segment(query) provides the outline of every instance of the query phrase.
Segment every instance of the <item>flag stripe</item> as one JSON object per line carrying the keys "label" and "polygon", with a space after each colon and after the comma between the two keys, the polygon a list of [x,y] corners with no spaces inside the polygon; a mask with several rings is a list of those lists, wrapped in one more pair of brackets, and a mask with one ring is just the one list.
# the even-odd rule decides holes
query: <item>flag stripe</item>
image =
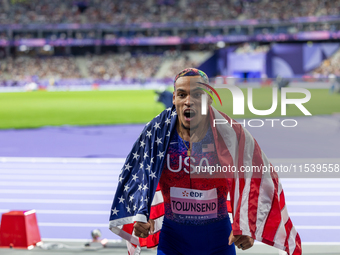
{"label": "flag stripe", "polygon": [[294,252],[294,251],[296,247],[296,239],[297,233],[294,226],[292,226],[292,229],[291,229],[288,242],[289,246],[289,250],[292,252]]}
{"label": "flag stripe", "polygon": [[155,220],[155,226],[154,224],[155,229],[154,230],[154,234],[150,235],[146,238],[139,238],[140,244],[141,247],[145,247],[150,248],[154,247],[158,245],[159,236],[161,228],[162,228],[162,224],[164,217],[165,216],[163,216],[156,219]]}
{"label": "flag stripe", "polygon": [[[270,241],[272,241],[277,245],[275,246],[279,245],[283,250],[284,246],[284,239],[281,238],[285,238],[285,230],[284,232],[283,228],[281,232],[280,226],[284,227],[281,223],[281,213],[279,201],[278,186],[278,182],[277,178],[270,179],[271,180],[273,184],[274,191],[273,198],[270,211],[264,227],[264,232],[262,236]],[[262,151],[262,157],[265,167],[266,165],[269,170],[271,165],[266,156]],[[276,237],[283,241],[281,242],[275,242],[274,238]],[[268,175],[274,176],[269,171]]]}
{"label": "flag stripe", "polygon": [[[223,140],[223,143],[219,143],[215,142],[219,155],[220,165],[232,165],[237,167],[237,160],[236,162],[237,154],[238,140],[234,128],[227,124],[216,125],[216,128],[216,129],[212,128],[215,139],[215,141],[219,141]],[[239,197],[240,196],[239,191],[239,178],[237,178],[238,173],[236,171],[235,175],[237,176],[233,179],[233,183],[228,185],[230,190],[234,191],[231,195],[232,199],[231,203],[233,207],[233,213],[239,211],[237,210]],[[215,109],[211,108],[210,114],[211,118],[222,120],[227,120],[229,124],[231,120],[228,116],[222,114]],[[239,220],[234,221],[240,217],[234,216],[233,230],[235,225],[239,229]],[[216,130],[217,128],[218,134],[217,134]]]}
{"label": "flag stripe", "polygon": [[147,238],[147,248],[153,248],[157,246],[158,246],[160,231],[156,232],[155,234],[151,235]]}
{"label": "flag stripe", "polygon": [[[254,176],[256,177],[251,179],[251,180],[249,196],[249,202],[248,209],[249,213],[248,213],[250,229],[253,238],[256,237],[256,239],[261,238],[262,241],[262,234],[261,232],[258,236],[257,231],[259,227],[262,223],[264,219],[265,216],[265,212],[262,213],[263,201],[262,203],[260,195],[260,190],[264,184],[262,183],[262,179],[260,178],[255,178],[259,176]],[[259,165],[263,165],[262,156],[261,150],[260,149],[256,141],[254,139],[254,149],[253,154],[252,165],[258,166]]]}
{"label": "flag stripe", "polygon": [[[239,226],[239,227],[242,231],[243,236],[244,235],[250,235],[248,223],[248,206],[244,206],[243,202],[248,204],[247,201],[248,194],[244,192],[245,182],[245,178],[248,174],[247,173],[239,172],[238,175],[239,175],[237,179],[238,183],[238,191],[239,197],[237,203],[237,207],[235,211],[237,214],[237,219],[239,219],[235,225],[235,226]],[[241,129],[237,128],[233,125],[234,130],[237,135],[238,141],[235,141],[235,143],[238,142],[238,152],[236,156],[235,162],[237,162],[237,166],[236,164],[237,169],[241,169],[239,167],[243,165],[244,165],[244,153],[246,138],[242,128]]]}
{"label": "flag stripe", "polygon": [[302,254],[301,241],[300,236],[297,234],[296,233],[295,244],[296,244],[294,252],[293,251],[292,255],[298,255]]}
{"label": "flag stripe", "polygon": [[[233,213],[232,224],[234,235],[242,234],[251,236],[259,241],[286,251],[291,255],[301,255],[301,240],[292,223],[288,214],[283,190],[276,173],[272,173],[268,171],[263,171],[263,166],[270,168],[271,164],[255,140],[246,129],[226,115],[210,107],[210,126],[217,118],[226,124],[217,125],[212,129],[217,153],[221,165],[236,167],[236,172],[226,174],[228,186],[228,199],[227,203],[228,211]],[[112,212],[110,218],[110,229],[128,241],[128,248],[129,254],[140,254],[140,246],[153,247],[157,246],[164,216],[164,200],[158,183],[164,163],[171,133],[175,129],[176,117],[175,107],[164,111],[153,120],[148,123],[135,143],[131,152],[128,156],[120,174],[117,190],[112,206]],[[155,233],[145,238],[137,238],[133,232],[133,221],[139,221],[146,222],[146,215],[155,220]],[[240,171],[242,167],[248,167],[253,171],[253,167],[257,167],[258,172],[250,171]],[[208,144],[206,149],[210,149]]]}
{"label": "flag stripe", "polygon": [[280,201],[280,207],[282,210],[285,206],[285,198],[284,193],[281,187],[280,197],[279,195]]}
{"label": "flag stripe", "polygon": [[285,227],[287,235],[285,242],[286,251],[289,255],[290,253],[289,240],[290,238],[291,230],[293,226],[293,225],[289,217],[288,218],[288,219],[285,225]]}
{"label": "flag stripe", "polygon": [[163,196],[160,190],[158,191],[156,191],[154,196],[153,201],[151,205],[154,206],[160,204],[164,202]]}
{"label": "flag stripe", "polygon": [[[251,180],[252,174],[250,171],[249,173],[245,173],[245,182],[244,189],[243,191],[244,195],[242,198],[240,214],[240,227],[248,232],[248,235],[252,236],[250,230],[249,225],[251,225],[251,222],[249,222],[249,216],[248,218],[249,210],[249,203],[251,202],[248,195],[250,192]],[[242,165],[251,167],[252,166],[254,147],[255,145],[254,140],[250,134],[246,129],[243,129],[245,140],[243,159],[243,164],[240,165]]]}
{"label": "flag stripe", "polygon": [[164,215],[164,204],[162,203],[152,207],[150,211],[150,218],[152,219],[156,219]]}

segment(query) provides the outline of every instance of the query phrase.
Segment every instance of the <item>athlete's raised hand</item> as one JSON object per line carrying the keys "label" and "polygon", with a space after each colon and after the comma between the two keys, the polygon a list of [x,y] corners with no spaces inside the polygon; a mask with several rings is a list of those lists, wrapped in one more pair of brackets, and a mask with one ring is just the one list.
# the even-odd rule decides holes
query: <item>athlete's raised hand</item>
{"label": "athlete's raised hand", "polygon": [[254,239],[252,237],[245,235],[233,235],[233,231],[231,231],[229,238],[229,245],[232,245],[230,244],[235,243],[235,247],[236,245],[239,249],[246,250],[252,247],[254,243]]}
{"label": "athlete's raised hand", "polygon": [[148,237],[149,234],[153,234],[154,232],[154,227],[155,223],[154,220],[150,219],[149,219],[148,223],[140,222],[135,222],[134,227],[134,234],[138,237],[144,238]]}

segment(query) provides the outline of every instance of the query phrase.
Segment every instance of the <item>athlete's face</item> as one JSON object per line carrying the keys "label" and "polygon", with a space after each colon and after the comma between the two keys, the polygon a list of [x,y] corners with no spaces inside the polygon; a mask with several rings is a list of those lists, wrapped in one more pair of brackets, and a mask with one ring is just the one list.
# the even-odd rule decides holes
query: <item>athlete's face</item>
{"label": "athlete's face", "polygon": [[[199,88],[205,88],[197,82],[204,82],[200,76],[185,76],[178,79],[175,84],[175,90],[173,94],[173,104],[175,105],[179,120],[181,125],[188,129],[192,128],[193,129],[197,127],[199,123],[204,123],[202,122],[208,119],[208,115],[201,115],[201,97],[204,92]],[[208,103],[210,105],[212,101],[209,96]]]}

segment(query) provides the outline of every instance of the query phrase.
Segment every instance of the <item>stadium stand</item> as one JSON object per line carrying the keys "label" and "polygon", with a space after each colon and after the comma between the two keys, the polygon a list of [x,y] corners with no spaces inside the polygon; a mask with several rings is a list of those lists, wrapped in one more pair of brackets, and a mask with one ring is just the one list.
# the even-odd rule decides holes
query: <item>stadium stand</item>
{"label": "stadium stand", "polygon": [[[41,79],[56,78],[54,79],[83,78],[90,78],[108,80],[112,79],[118,81],[124,79],[136,79],[141,80],[149,78],[173,78],[176,73],[188,66],[197,66],[212,54],[208,52],[187,52],[183,54],[180,52],[171,53],[167,52],[161,55],[150,55],[144,54],[133,56],[128,52],[123,54],[88,55],[85,57],[46,57],[42,58],[36,57],[22,56],[15,58],[9,57],[0,61],[0,74],[8,80],[23,80],[34,76]],[[167,71],[159,74],[159,72],[162,69]],[[165,70],[162,66],[166,65]]]}
{"label": "stadium stand", "polygon": [[320,67],[319,67],[312,72],[312,75],[315,77],[327,77],[332,74],[333,75],[340,76],[340,50],[338,50],[332,57],[323,61]]}
{"label": "stadium stand", "polygon": [[[324,31],[337,32],[340,28],[340,19],[338,15],[340,6],[340,1],[325,1],[321,0],[305,1],[291,1],[287,4],[281,1],[268,1],[264,0],[256,1],[213,0],[208,2],[201,0],[149,0],[142,2],[134,0],[97,1],[99,0],[79,1],[63,0],[56,2],[44,0],[23,1],[15,1],[3,0],[0,9],[0,39],[18,40],[22,39],[43,38],[50,40],[74,38],[75,39],[97,39],[136,38],[178,36],[183,39],[195,36],[242,35],[294,34],[298,32]],[[55,29],[52,25],[58,26]],[[28,24],[29,29],[25,29]]]}
{"label": "stadium stand", "polygon": [[166,70],[162,75],[157,76],[163,78],[170,78],[175,77],[177,73],[185,68],[190,67],[197,67],[203,62],[211,56],[213,54],[210,52],[203,52],[205,51],[199,52],[195,51],[183,52],[176,51],[172,53],[168,52],[166,59],[168,63]]}
{"label": "stadium stand", "polygon": [[266,52],[271,48],[267,45],[259,45],[248,43],[246,43],[238,47],[235,51],[237,53],[253,53]]}
{"label": "stadium stand", "polygon": [[152,55],[143,55],[132,57],[130,53],[122,54],[99,56],[93,55],[85,59],[88,75],[95,78],[108,80],[112,78],[118,80],[125,78],[132,79],[143,79],[151,77],[154,77],[155,74],[162,61],[162,56]]}
{"label": "stadium stand", "polygon": [[[127,0],[102,1],[96,0],[79,1],[63,0],[56,2],[44,0],[20,1],[2,0],[0,7],[0,86],[20,86],[27,82],[47,80],[77,79],[82,80],[81,84],[91,84],[98,80],[109,83],[123,81],[143,83],[148,79],[170,79],[180,70],[188,66],[197,67],[203,64],[220,49],[234,47],[235,53],[246,54],[272,54],[273,42],[296,42],[305,43],[310,40],[337,40],[340,36],[340,18],[338,14],[340,7],[340,1],[315,0],[306,2],[294,0],[289,2],[260,0],[256,1],[213,0],[208,2],[201,0],[149,0],[145,1]],[[337,59],[324,61],[320,68],[304,70],[296,70],[291,74],[302,77],[302,72],[311,74],[315,77],[326,76],[335,72]],[[228,53],[224,53],[219,56],[220,62],[213,69],[225,70],[212,73],[223,75],[227,74],[227,59],[232,56]],[[253,74],[246,70],[235,70],[243,77],[259,78],[265,76],[264,71],[268,67],[264,67],[260,70],[252,70]],[[321,61],[329,57],[333,50],[328,50]],[[272,72],[273,79],[277,75],[272,67]],[[205,65],[212,67],[211,63]],[[225,60],[221,60],[224,54]]]}
{"label": "stadium stand", "polygon": [[102,1],[98,0],[80,1],[67,0],[55,1],[42,0],[20,1],[14,1],[4,0],[3,4],[0,8],[0,24],[7,24],[50,23],[54,24],[63,23],[95,23],[128,24],[146,22],[194,22],[201,21],[237,19],[241,20],[248,19],[276,19],[285,20],[296,17],[338,15],[340,8],[340,1],[328,1],[322,0],[304,1],[292,0],[288,4],[284,1],[265,1],[267,0],[253,1],[215,0],[207,2],[203,0],[149,0],[145,1],[129,0],[122,1],[118,0],[112,1],[106,0]]}
{"label": "stadium stand", "polygon": [[22,80],[28,77],[32,76],[36,76],[40,78],[49,78],[53,77],[58,79],[59,78],[79,78],[81,77],[78,66],[76,64],[74,58],[68,57],[63,57],[37,58],[21,56],[22,57],[12,58],[10,57],[3,61],[0,60],[1,69],[4,76],[10,79],[15,80]]}

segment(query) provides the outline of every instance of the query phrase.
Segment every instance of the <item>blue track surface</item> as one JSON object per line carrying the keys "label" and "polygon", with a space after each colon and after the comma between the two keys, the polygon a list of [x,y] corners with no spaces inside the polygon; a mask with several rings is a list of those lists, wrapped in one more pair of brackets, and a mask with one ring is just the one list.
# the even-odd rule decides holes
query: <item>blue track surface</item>
{"label": "blue track surface", "polygon": [[116,187],[118,175],[121,167],[121,160],[112,160],[106,161],[94,159],[79,159],[78,162],[66,162],[65,159],[53,159],[49,162],[32,162],[28,157],[21,162],[0,162],[0,174],[2,178],[0,180],[0,212],[4,212],[10,210],[26,210],[35,209],[36,211],[42,238],[73,239],[89,239],[91,230],[96,228],[100,228],[104,236],[112,238],[113,234],[108,229],[108,222],[112,200]]}
{"label": "blue track surface", "polygon": [[[117,178],[124,160],[142,129],[144,125],[115,126],[43,128],[39,129],[17,130],[0,130],[0,213],[6,212],[10,210],[25,210],[36,209],[42,238],[71,239],[90,239],[90,231],[96,228],[100,228],[104,237],[112,239],[119,239],[108,230],[108,221],[113,197],[117,183]],[[340,234],[340,178],[332,179],[282,179],[289,213],[301,237],[303,242],[338,242]],[[295,118],[299,124],[294,128],[272,127],[268,125],[261,128],[248,128],[270,160],[278,162],[287,159],[311,159],[320,158],[322,163],[329,163],[330,158],[340,161],[340,122],[337,118],[315,116],[303,118]]]}
{"label": "blue track surface", "polygon": [[[122,164],[122,159],[76,159],[76,161],[54,158],[36,159],[34,163],[30,158],[9,158],[5,161],[3,157],[0,166],[0,212],[5,212],[11,210],[36,210],[42,238],[63,239],[89,239],[91,230],[100,228],[104,236],[113,239],[120,239],[108,230],[108,222],[112,199],[116,188],[118,175]],[[288,210],[294,223],[304,242],[337,242],[340,234],[340,179],[281,179],[285,191]],[[51,162],[41,162],[42,160]],[[308,196],[309,191],[312,195]]]}
{"label": "blue track surface", "polygon": [[[0,130],[0,157],[71,157],[76,158],[80,157],[115,158],[125,158],[131,149],[133,144],[138,137],[144,126],[145,125],[116,125],[114,126],[104,126],[82,127],[67,126],[61,127],[48,127],[36,129],[8,130]],[[297,117],[293,118],[299,123],[295,128],[286,128],[281,126],[280,121],[275,121],[274,127],[271,127],[271,122],[265,121],[264,127],[250,127],[246,121],[246,127],[258,142],[262,149],[269,158],[339,158],[340,130],[340,120],[335,117],[327,116],[312,116],[310,117]],[[259,125],[259,123],[254,122],[253,125]]]}

